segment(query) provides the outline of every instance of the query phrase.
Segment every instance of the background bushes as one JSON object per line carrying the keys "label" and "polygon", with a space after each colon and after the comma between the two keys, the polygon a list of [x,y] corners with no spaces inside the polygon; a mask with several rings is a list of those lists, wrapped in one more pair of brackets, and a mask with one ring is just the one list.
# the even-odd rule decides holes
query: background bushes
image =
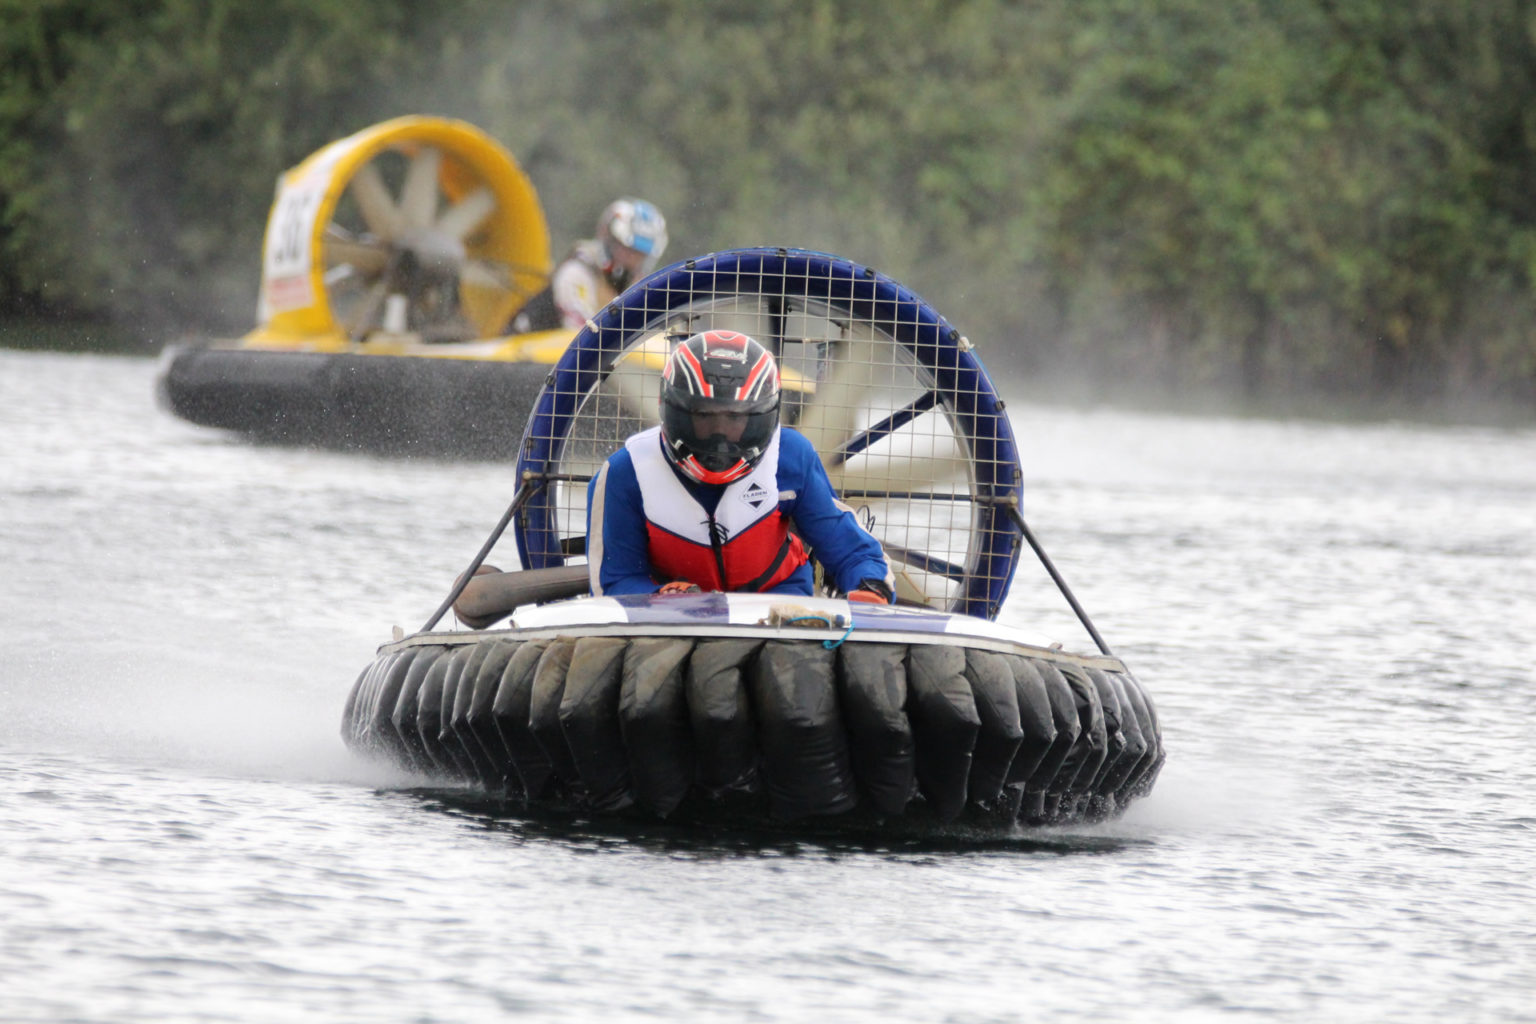
{"label": "background bushes", "polygon": [[925,295],[977,341],[992,368],[1026,383],[1126,381],[1167,394],[1374,396],[1426,401],[1504,399],[1536,407],[1536,16],[1527,2],[1269,0],[914,0],[910,3],[533,0],[512,4],[473,0],[0,0],[0,317],[105,318],[152,346],[181,333],[239,333],[253,321],[262,229],[277,174],[329,140],[398,113],[434,113],[467,118],[505,142],[540,188],[559,248],[586,234],[606,200],[627,192],[652,198],[670,215],[676,256],[745,244],[801,245],[875,264]]}

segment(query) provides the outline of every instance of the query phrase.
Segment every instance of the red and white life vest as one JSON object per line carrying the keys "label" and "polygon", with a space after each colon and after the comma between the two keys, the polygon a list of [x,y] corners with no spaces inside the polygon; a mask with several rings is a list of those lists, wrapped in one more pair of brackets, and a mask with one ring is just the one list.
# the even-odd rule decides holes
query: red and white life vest
{"label": "red and white life vest", "polygon": [[757,466],[746,476],[726,486],[711,516],[678,479],[661,448],[660,426],[633,435],[626,443],[638,481],[647,528],[648,550],[654,577],[660,581],[683,579],[713,591],[765,591],[780,583],[808,560],[801,540],[790,532],[788,519],[779,511],[780,492],[777,480],[779,437],[777,431]]}

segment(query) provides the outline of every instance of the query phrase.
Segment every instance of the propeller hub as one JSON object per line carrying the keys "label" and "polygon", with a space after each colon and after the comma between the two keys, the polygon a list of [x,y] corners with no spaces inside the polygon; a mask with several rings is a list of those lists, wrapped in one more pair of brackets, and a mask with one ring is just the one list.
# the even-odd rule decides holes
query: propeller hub
{"label": "propeller hub", "polygon": [[395,243],[402,272],[422,279],[422,283],[449,281],[456,281],[467,256],[466,246],[460,240],[444,233],[423,228],[414,228],[404,231]]}

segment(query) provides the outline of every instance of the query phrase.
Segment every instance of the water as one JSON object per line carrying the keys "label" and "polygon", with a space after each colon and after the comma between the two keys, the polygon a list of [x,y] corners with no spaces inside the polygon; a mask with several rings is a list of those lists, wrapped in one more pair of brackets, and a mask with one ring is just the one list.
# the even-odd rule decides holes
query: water
{"label": "water", "polygon": [[[742,1021],[1536,1021],[1536,650],[1536,431],[1250,422],[1010,406],[1029,463],[1026,515],[1099,627],[1159,702],[1170,759],[1154,793],[1120,822],[992,841],[864,842],[521,822],[353,759],[336,735],[345,692],[393,625],[420,626],[513,493],[507,466],[422,464],[252,446],[175,421],[152,406],[152,362],[0,350],[0,666],[0,1021],[401,1021],[659,1019]],[[1003,618],[1090,647],[1040,570],[1025,566]]]}

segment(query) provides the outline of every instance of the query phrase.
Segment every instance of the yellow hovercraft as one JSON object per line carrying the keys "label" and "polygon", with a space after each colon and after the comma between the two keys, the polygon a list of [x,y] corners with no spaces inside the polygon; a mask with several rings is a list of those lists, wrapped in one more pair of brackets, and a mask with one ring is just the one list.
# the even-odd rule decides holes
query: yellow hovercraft
{"label": "yellow hovercraft", "polygon": [[157,388],[162,405],[183,419],[272,441],[410,454],[513,458],[533,399],[574,333],[565,329],[507,336],[510,319],[546,286],[551,267],[549,233],[535,188],[507,150],[474,126],[456,120],[411,116],[386,121],[329,144],[280,177],[266,228],[257,328],[240,339],[168,350]]}

